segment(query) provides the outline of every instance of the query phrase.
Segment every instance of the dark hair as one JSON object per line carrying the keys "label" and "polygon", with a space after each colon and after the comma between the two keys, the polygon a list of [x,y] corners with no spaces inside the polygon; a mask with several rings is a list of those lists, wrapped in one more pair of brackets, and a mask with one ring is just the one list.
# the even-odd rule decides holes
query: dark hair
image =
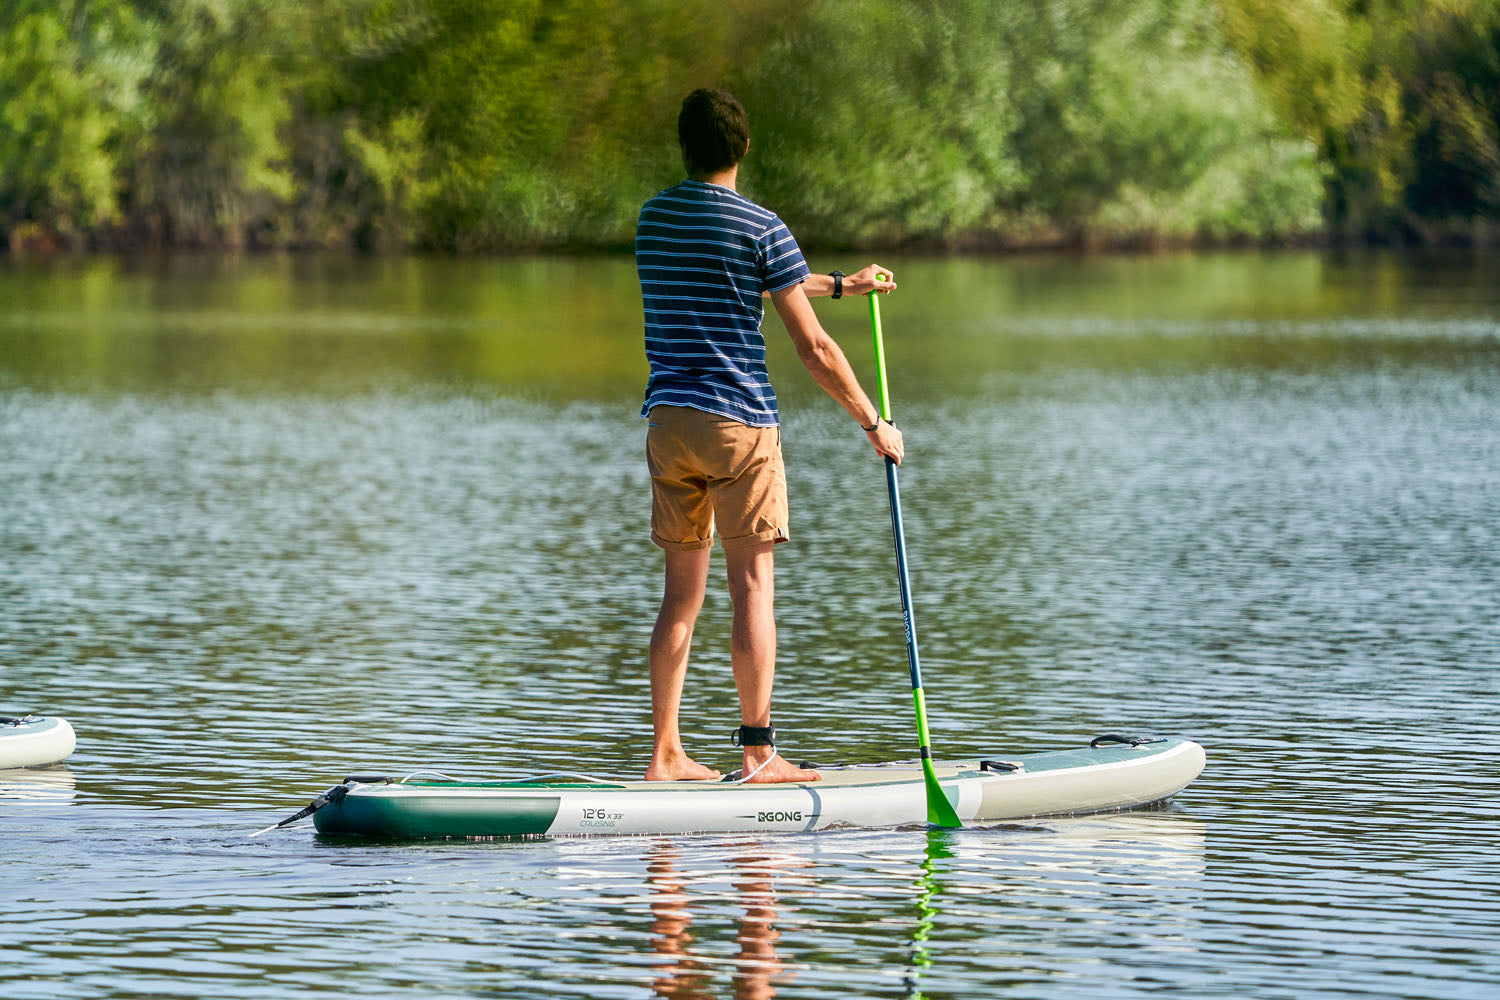
{"label": "dark hair", "polygon": [[744,108],[727,90],[697,89],[684,99],[678,121],[678,133],[686,167],[690,173],[719,171],[738,163],[748,151],[749,136],[748,121]]}

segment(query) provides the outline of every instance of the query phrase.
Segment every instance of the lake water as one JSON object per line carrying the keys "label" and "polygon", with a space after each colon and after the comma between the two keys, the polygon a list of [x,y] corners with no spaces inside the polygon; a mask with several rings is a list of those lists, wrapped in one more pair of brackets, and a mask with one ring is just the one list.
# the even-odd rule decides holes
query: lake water
{"label": "lake water", "polygon": [[[1500,775],[1500,261],[1485,257],[1281,252],[1127,258],[889,259],[902,288],[883,305],[894,409],[909,442],[902,493],[934,740],[940,756],[1072,748],[1103,732],[1166,733],[1204,743],[1208,770],[1166,808],[939,833],[913,829],[787,835],[364,845],[318,839],[307,824],[249,839],[352,771],[500,776],[565,768],[633,775],[650,745],[644,650],[659,594],[660,554],[648,543],[639,298],[628,259],[368,260],[333,257],[103,259],[0,265],[0,712],[68,716],[80,746],[64,767],[0,774],[0,944],[6,997],[590,996],[595,997],[1491,997],[1500,995]],[[788,753],[826,762],[911,757],[914,738],[882,471],[856,427],[810,382],[773,317],[767,324],[791,485],[793,541],[778,551],[778,726]],[[718,767],[734,765],[727,600],[717,572],[698,634],[683,718],[688,747]],[[868,383],[872,368],[862,301],[821,302],[818,310]]]}

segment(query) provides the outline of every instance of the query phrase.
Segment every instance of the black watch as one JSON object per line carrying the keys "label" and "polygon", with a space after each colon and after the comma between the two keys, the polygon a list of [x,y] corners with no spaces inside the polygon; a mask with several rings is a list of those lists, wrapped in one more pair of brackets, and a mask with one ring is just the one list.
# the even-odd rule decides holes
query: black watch
{"label": "black watch", "polygon": [[846,276],[844,272],[838,270],[834,270],[829,274],[834,280],[834,289],[831,297],[836,300],[842,297],[843,291],[843,280]]}

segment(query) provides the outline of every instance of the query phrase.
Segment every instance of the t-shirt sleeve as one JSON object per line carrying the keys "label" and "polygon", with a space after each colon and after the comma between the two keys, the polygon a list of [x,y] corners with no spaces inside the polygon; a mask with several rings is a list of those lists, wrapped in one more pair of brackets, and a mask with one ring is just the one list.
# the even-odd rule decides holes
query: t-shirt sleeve
{"label": "t-shirt sleeve", "polygon": [[774,292],[803,281],[810,275],[810,271],[793,236],[779,217],[773,217],[757,244],[757,259],[763,291]]}

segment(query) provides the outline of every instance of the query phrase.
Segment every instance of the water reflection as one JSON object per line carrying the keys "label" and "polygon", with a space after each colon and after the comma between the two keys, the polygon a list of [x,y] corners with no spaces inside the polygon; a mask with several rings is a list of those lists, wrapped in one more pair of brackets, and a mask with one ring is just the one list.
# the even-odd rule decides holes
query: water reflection
{"label": "water reflection", "polygon": [[[630,258],[451,260],[411,258],[373,260],[309,257],[119,259],[95,258],[24,266],[0,259],[0,385],[117,391],[419,391],[436,384],[472,386],[529,399],[638,401],[644,375],[639,338],[640,292]],[[1040,374],[1060,368],[1165,373],[1222,368],[1274,371],[1323,370],[1332,364],[1374,370],[1390,364],[1494,364],[1500,351],[1486,307],[1495,305],[1494,269],[1481,257],[1365,255],[1335,256],[1308,251],[1274,254],[1188,254],[1166,258],[893,259],[904,280],[891,305],[891,360],[904,400],[934,400],[978,394],[996,372]],[[767,322],[771,369],[792,408],[817,398],[774,319]],[[820,316],[837,339],[863,348],[864,322],[859,309],[819,305]],[[849,351],[857,369],[869,364],[862,349]]]}
{"label": "water reflection", "polygon": [[927,832],[927,839],[920,865],[920,872],[915,887],[915,903],[916,919],[912,937],[910,972],[906,980],[907,995],[914,1000],[922,1000],[923,995],[919,988],[921,974],[933,964],[928,942],[933,932],[934,922],[938,912],[936,901],[943,888],[937,877],[938,862],[945,859],[952,859],[955,855],[949,844],[954,834],[947,830],[932,829]]}
{"label": "water reflection", "polygon": [[[341,987],[382,997],[608,995],[772,989],[780,1000],[831,995],[1093,999],[1131,985],[1181,994],[1490,996],[1500,991],[1493,848],[1500,634],[1500,288],[1492,257],[1453,262],[1297,253],[1098,259],[888,261],[905,276],[884,317],[910,453],[903,484],[934,742],[943,754],[989,756],[1074,746],[1108,729],[1172,732],[1207,744],[1211,767],[1170,812],[962,832],[866,831],[774,840],[681,838],[657,864],[641,841],[328,847],[303,830],[245,841],[349,772],[435,770],[471,778],[556,769],[635,775],[650,748],[643,653],[661,559],[643,532],[638,298],[629,261],[338,261],[315,258],[0,264],[0,695],[72,719],[81,745],[66,770],[0,778],[0,851],[14,899],[0,914],[0,948],[24,978],[20,996],[97,998],[129,981],[138,994],[297,997],[331,950],[394,957],[340,967]],[[780,726],[798,756],[859,762],[911,755],[909,700],[882,482],[771,322],[771,362],[782,398],[795,540],[778,559]],[[719,749],[734,717],[727,600],[710,593],[684,733],[694,746]],[[820,302],[820,314],[867,373],[863,315]]]}
{"label": "water reflection", "polygon": [[[814,994],[832,982],[819,966],[864,956],[841,986],[862,995],[945,996],[974,981],[976,967],[996,982],[1026,981],[1048,957],[1090,938],[1127,938],[1142,956],[1171,954],[1192,937],[1199,914],[1194,890],[1205,874],[1206,823],[1177,813],[1157,811],[945,831],[856,832],[764,839],[700,838],[652,841],[642,853],[653,993],[666,999],[697,1000],[731,993],[741,999]],[[557,887],[569,897],[606,898],[607,865],[625,863],[629,847],[596,861],[587,880]]]}
{"label": "water reflection", "polygon": [[65,765],[54,765],[46,768],[0,769],[0,802],[30,801],[35,802],[63,802],[73,800],[75,793],[75,777],[73,771]]}
{"label": "water reflection", "polygon": [[[768,1000],[778,994],[772,982],[781,975],[784,966],[776,945],[782,933],[777,929],[776,882],[791,879],[797,870],[811,868],[814,862],[794,854],[772,851],[754,842],[723,844],[735,876],[733,883],[739,908],[736,935],[739,950],[732,960],[732,983],[736,1000]],[[681,872],[682,851],[672,841],[654,843],[645,856],[651,896],[652,938],[656,957],[667,959],[652,987],[656,995],[677,1000],[706,1000],[717,995],[712,987],[712,960],[694,953],[692,929],[695,901],[688,881]]]}

